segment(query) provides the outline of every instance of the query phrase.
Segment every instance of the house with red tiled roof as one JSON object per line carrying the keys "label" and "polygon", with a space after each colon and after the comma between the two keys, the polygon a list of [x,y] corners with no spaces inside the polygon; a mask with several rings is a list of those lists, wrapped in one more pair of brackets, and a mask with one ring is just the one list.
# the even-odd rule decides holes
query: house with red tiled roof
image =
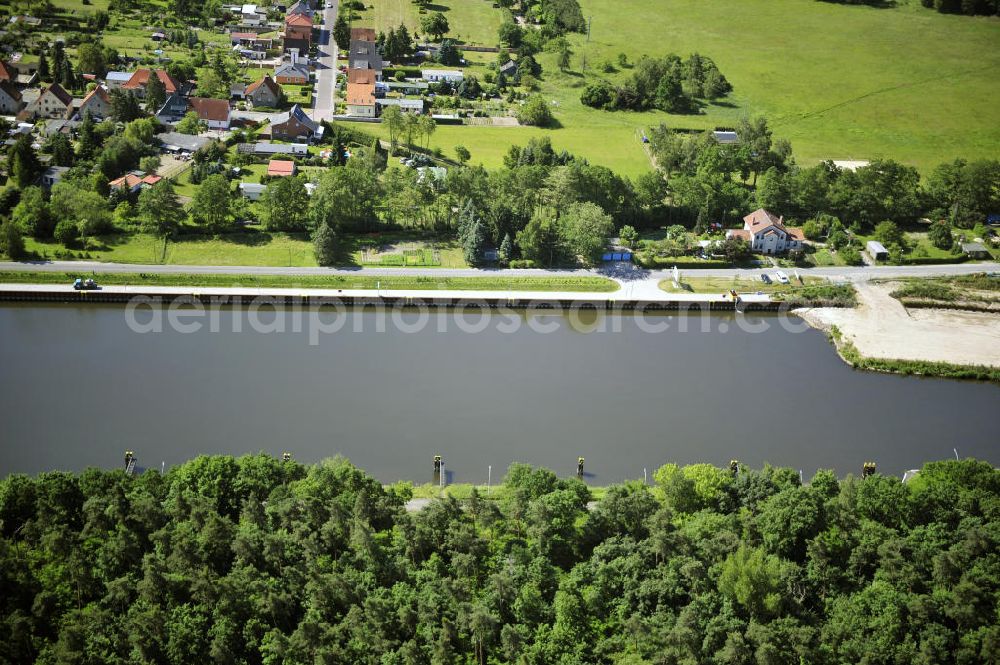
{"label": "house with red tiled roof", "polygon": [[287,51],[291,48],[296,48],[300,50],[308,50],[311,45],[313,25],[313,21],[310,17],[299,14],[288,15],[285,20],[284,45],[284,50]]}
{"label": "house with red tiled roof", "polygon": [[113,180],[108,183],[110,189],[116,189],[125,188],[131,193],[138,193],[141,189],[151,187],[162,180],[161,176],[144,174],[140,171],[134,171],[128,173],[121,177]]}
{"label": "house with red tiled roof", "polygon": [[346,90],[346,101],[347,115],[355,117],[375,117],[376,113],[374,90],[374,83],[348,83]]}
{"label": "house with red tiled roof", "polygon": [[268,164],[266,175],[274,177],[289,177],[295,175],[296,171],[296,166],[294,162],[290,160],[281,160],[271,159]]}
{"label": "house with red tiled roof", "polygon": [[369,69],[349,69],[347,73],[348,75],[348,84],[362,84],[374,86],[376,81],[376,71]]}
{"label": "house with red tiled roof", "polygon": [[746,240],[752,252],[773,255],[802,249],[805,238],[801,229],[794,227],[786,227],[783,222],[783,217],[776,216],[765,209],[761,208],[744,217],[744,228],[740,230],[732,230],[727,233],[727,237],[738,237]]}
{"label": "house with red tiled roof", "polygon": [[151,76],[155,74],[163,84],[167,95],[175,94],[181,90],[181,84],[177,81],[164,70],[137,69],[132,75],[128,81],[121,86],[121,88],[132,92],[139,98],[143,98],[145,94],[147,85]]}
{"label": "house with red tiled roof", "polygon": [[26,117],[31,118],[43,117],[57,119],[68,118],[73,109],[73,97],[57,83],[53,83],[44,89],[35,100],[30,103],[23,112]]}
{"label": "house with red tiled roof", "polygon": [[23,105],[22,95],[10,80],[0,80],[0,114],[7,115],[17,115],[20,111]]}
{"label": "house with red tiled roof", "polygon": [[190,97],[188,101],[190,108],[198,114],[199,120],[204,121],[209,129],[228,129],[230,124],[230,106],[228,100],[197,97]]}
{"label": "house with red tiled roof", "polygon": [[91,113],[92,118],[96,120],[100,120],[110,116],[112,111],[112,107],[108,91],[102,86],[98,86],[87,95],[83,100],[80,105],[77,113],[82,120],[88,111]]}
{"label": "house with red tiled roof", "polygon": [[252,106],[275,108],[279,106],[283,94],[280,86],[268,75],[249,85],[244,92],[244,98],[250,102]]}
{"label": "house with red tiled roof", "polygon": [[9,66],[0,59],[0,81],[6,81],[11,83],[15,83],[17,78],[17,72],[8,67]]}

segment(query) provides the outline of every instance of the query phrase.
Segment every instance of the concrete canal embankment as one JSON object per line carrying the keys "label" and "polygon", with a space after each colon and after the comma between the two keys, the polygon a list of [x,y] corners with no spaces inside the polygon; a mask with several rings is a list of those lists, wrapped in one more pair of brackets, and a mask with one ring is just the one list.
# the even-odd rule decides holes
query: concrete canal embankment
{"label": "concrete canal embankment", "polygon": [[471,307],[529,309],[583,308],[609,310],[780,311],[789,307],[786,303],[771,300],[767,294],[748,294],[740,296],[738,301],[724,294],[659,294],[630,297],[617,293],[498,291],[402,290],[361,290],[262,288],[210,288],[137,286],[110,286],[88,291],[78,291],[63,285],[0,284],[0,301],[43,302],[78,304],[127,303],[131,301],[172,303],[195,302],[205,305],[233,305],[268,304],[282,306],[312,306],[323,305],[405,307]]}

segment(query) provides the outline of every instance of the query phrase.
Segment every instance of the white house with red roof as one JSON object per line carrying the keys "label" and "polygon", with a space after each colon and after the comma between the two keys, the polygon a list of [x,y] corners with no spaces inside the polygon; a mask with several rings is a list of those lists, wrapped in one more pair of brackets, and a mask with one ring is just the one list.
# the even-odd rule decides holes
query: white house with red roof
{"label": "white house with red roof", "polygon": [[762,208],[744,217],[744,228],[739,230],[731,230],[727,232],[727,237],[739,237],[745,239],[753,252],[773,255],[803,249],[804,235],[800,228],[786,227],[783,223],[783,217],[779,217]]}
{"label": "white house with red roof", "polygon": [[133,171],[128,173],[121,177],[111,181],[108,184],[110,189],[126,188],[130,193],[138,193],[141,189],[151,187],[163,179],[161,176],[151,174],[147,175],[137,171]]}
{"label": "white house with red roof", "polygon": [[151,76],[155,75],[163,84],[167,95],[183,92],[181,89],[181,84],[171,76],[164,70],[137,69],[132,75],[128,81],[121,86],[122,89],[130,91],[140,98],[144,98],[149,80]]}
{"label": "white house with red roof", "polygon": [[191,109],[197,113],[199,120],[206,123],[208,129],[228,129],[230,124],[230,116],[231,110],[228,100],[210,98],[192,97],[188,101]]}
{"label": "white house with red roof", "polygon": [[108,92],[103,86],[98,86],[87,95],[80,104],[77,112],[81,120],[89,110],[94,120],[100,120],[110,116],[112,111],[112,106]]}

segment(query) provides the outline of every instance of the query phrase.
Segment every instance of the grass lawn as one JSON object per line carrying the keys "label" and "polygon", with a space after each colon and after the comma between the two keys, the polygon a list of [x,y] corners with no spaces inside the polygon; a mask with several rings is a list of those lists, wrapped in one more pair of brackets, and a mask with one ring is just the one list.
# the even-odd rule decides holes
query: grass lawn
{"label": "grass lawn", "polygon": [[[300,84],[285,84],[281,85],[288,104],[298,104],[305,109],[311,108],[312,102],[312,86],[308,85],[304,86]],[[307,94],[302,94],[302,89],[308,89]]]}
{"label": "grass lawn", "polygon": [[[496,167],[510,144],[524,144],[531,136],[548,135],[557,149],[565,149],[631,177],[651,168],[638,135],[646,127],[664,122],[673,127],[703,129],[734,124],[742,115],[762,113],[769,117],[775,136],[791,140],[798,162],[807,165],[826,159],[866,159],[892,157],[926,171],[956,157],[993,158],[1000,143],[1000,77],[995,76],[1000,64],[1000,22],[994,18],[942,15],[915,2],[885,9],[801,0],[720,0],[709,4],[698,0],[582,0],[583,15],[593,18],[589,44],[585,35],[571,35],[574,53],[570,73],[560,73],[550,52],[537,55],[544,68],[542,90],[562,127],[555,129],[472,127],[440,127],[431,142],[453,157],[456,143],[470,148],[473,162]],[[628,71],[598,75],[598,64],[625,52],[630,62],[642,55],[687,54],[695,51],[713,58],[734,86],[734,94],[722,104],[707,107],[702,115],[675,116],[662,113],[605,112],[585,107],[578,100],[583,87],[591,80],[626,76]],[[373,11],[378,29],[415,14],[415,6],[405,0],[376,0]],[[467,24],[457,7],[447,12],[454,35],[471,34],[480,27]],[[478,10],[490,6],[483,0],[461,0]],[[583,74],[583,56],[589,65]]]}
{"label": "grass lawn", "polygon": [[[254,230],[220,237],[189,235],[167,242],[165,254],[163,243],[146,234],[119,234],[99,237],[89,241],[87,248],[74,251],[74,256],[81,259],[120,263],[188,265],[241,265],[311,267],[316,265],[311,242],[306,234],[292,234]],[[342,241],[342,260],[337,263],[346,266],[362,266],[362,244],[374,240],[382,247],[406,242],[408,249],[433,249],[440,261],[439,265],[427,268],[467,268],[461,247],[454,238],[435,238],[423,240],[409,236],[389,233],[376,236],[349,236]],[[51,260],[66,248],[52,240],[43,241],[26,236],[26,250]],[[391,249],[391,253],[402,254],[401,250]],[[412,264],[408,267],[425,267]]]}
{"label": "grass lawn", "polygon": [[439,0],[432,4],[426,14],[420,14],[417,6],[408,0],[375,0],[366,4],[369,8],[362,12],[355,12],[354,26],[372,27],[377,31],[387,32],[404,23],[411,34],[418,33],[424,35],[420,22],[422,17],[434,12],[441,12],[448,19],[451,29],[447,36],[462,43],[490,46],[498,45],[497,32],[501,22],[501,12],[488,0]]}
{"label": "grass lawn", "polygon": [[[165,255],[162,242],[147,234],[123,234],[92,239],[86,250],[91,260],[121,263],[190,265],[250,265],[307,267],[316,265],[311,243],[305,235],[297,236],[281,233],[250,232],[238,234],[230,234],[221,239],[208,236],[183,236],[180,240],[168,242]],[[54,259],[55,252],[64,248],[54,241],[42,242],[32,238],[26,238],[26,249]]]}
{"label": "grass lawn", "polygon": [[[338,275],[322,276],[280,276],[219,274],[213,275],[171,274],[103,273],[96,278],[100,285],[136,285],[279,288],[318,288],[416,290],[530,291],[611,292],[618,290],[618,284],[611,280],[599,277],[540,278],[530,277],[467,277]],[[76,277],[89,276],[88,272],[74,273],[5,271],[0,273],[0,283],[70,284]]]}
{"label": "grass lawn", "polygon": [[817,277],[805,277],[800,281],[786,271],[792,284],[786,285],[780,284],[775,281],[770,284],[766,284],[759,279],[741,278],[702,277],[681,275],[681,288],[674,287],[671,279],[662,280],[659,284],[661,290],[671,293],[723,293],[733,289],[741,293],[761,291],[765,293],[782,293],[792,291],[797,287],[824,283],[828,280]]}

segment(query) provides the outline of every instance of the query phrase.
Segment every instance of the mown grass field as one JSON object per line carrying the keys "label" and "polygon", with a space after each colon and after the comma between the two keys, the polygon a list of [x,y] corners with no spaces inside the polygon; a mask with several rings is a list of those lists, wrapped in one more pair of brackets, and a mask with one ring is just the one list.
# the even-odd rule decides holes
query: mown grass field
{"label": "mown grass field", "polygon": [[[451,29],[449,37],[463,43],[495,46],[497,31],[501,22],[501,14],[489,0],[438,0],[430,5],[427,13],[441,12],[448,19]],[[365,4],[370,7],[363,12],[355,12],[354,26],[374,28],[378,31],[386,32],[390,29],[396,29],[401,24],[405,24],[411,34],[417,33],[424,36],[420,21],[423,15],[419,14],[418,7],[410,0],[377,0]]]}
{"label": "mown grass field", "polygon": [[[581,0],[584,16],[593,17],[589,44],[585,35],[571,35],[574,52],[570,72],[560,74],[551,53],[537,56],[545,69],[541,92],[552,105],[561,128],[546,130],[523,128],[441,127],[430,142],[452,156],[456,143],[470,148],[473,162],[497,167],[510,144],[523,144],[532,136],[549,135],[555,145],[632,176],[651,168],[638,134],[646,127],[663,122],[678,128],[708,128],[732,125],[743,115],[762,113],[769,117],[776,136],[791,139],[798,162],[807,165],[825,159],[870,159],[889,156],[924,170],[956,157],[977,158],[995,157],[1000,141],[1000,20],[937,14],[915,2],[885,9],[802,0],[621,0],[611,3],[598,0]],[[686,56],[695,50],[714,59],[734,86],[734,94],[721,105],[708,106],[702,115],[677,116],[660,113],[607,112],[586,108],[578,101],[582,88],[590,79],[623,77],[629,70],[598,74],[598,64],[625,52],[631,62],[644,54],[661,55],[672,52]],[[411,12],[412,4],[403,0],[374,0],[376,15],[398,5]],[[454,34],[470,31],[457,12],[449,15]]]}
{"label": "mown grass field", "polygon": [[[191,235],[167,242],[165,252],[163,242],[148,234],[139,233],[104,236],[88,240],[88,248],[74,250],[74,258],[106,262],[144,264],[247,266],[277,266],[310,267],[316,266],[312,244],[307,235],[260,231],[250,231],[245,233],[235,233],[220,237]],[[410,249],[433,248],[440,259],[441,265],[427,268],[467,268],[461,247],[455,239],[435,239],[423,241],[399,234],[380,234],[376,241],[382,246],[405,241]],[[342,257],[338,265],[361,266],[361,243],[372,239],[359,236],[348,236],[341,241]],[[65,248],[54,240],[42,241],[26,236],[26,249],[39,257],[50,259],[60,258],[59,252],[64,252]]]}
{"label": "mown grass field", "polygon": [[[344,275],[316,276],[239,275],[227,274],[175,274],[101,273],[95,277],[100,285],[130,285],[277,288],[294,288],[414,290],[526,291],[611,292],[619,289],[617,282],[600,277],[465,277]],[[78,272],[4,271],[0,273],[0,283],[71,284],[76,277],[88,277],[92,274],[87,271]]]}

